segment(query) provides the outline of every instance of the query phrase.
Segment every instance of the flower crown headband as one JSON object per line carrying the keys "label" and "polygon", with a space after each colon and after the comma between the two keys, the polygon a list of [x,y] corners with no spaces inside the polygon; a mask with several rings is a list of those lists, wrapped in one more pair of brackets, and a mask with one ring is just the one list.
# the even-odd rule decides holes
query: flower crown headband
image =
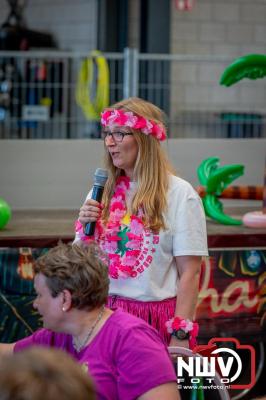
{"label": "flower crown headband", "polygon": [[164,141],[166,138],[166,134],[165,130],[163,126],[158,124],[151,120],[146,119],[143,117],[137,115],[132,112],[127,112],[122,110],[114,109],[108,109],[101,113],[101,122],[102,126],[107,126],[111,127],[114,125],[124,126],[138,130],[147,135],[151,135],[156,138],[160,141]]}

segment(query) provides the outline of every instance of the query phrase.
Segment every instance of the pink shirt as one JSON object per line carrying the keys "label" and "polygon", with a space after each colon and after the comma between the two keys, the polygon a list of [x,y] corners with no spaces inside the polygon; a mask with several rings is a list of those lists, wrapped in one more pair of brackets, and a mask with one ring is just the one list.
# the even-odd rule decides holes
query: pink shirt
{"label": "pink shirt", "polygon": [[40,345],[59,348],[64,350],[71,354],[79,363],[86,366],[95,383],[98,399],[107,400],[125,399],[132,400],[137,398],[151,389],[164,383],[176,381],[176,375],[166,347],[162,342],[156,331],[142,320],[122,311],[118,308],[109,318],[91,343],[78,353],[73,348],[71,336],[63,333],[55,333],[46,329],[39,330],[32,335],[15,343],[14,351],[16,352],[33,345]]}

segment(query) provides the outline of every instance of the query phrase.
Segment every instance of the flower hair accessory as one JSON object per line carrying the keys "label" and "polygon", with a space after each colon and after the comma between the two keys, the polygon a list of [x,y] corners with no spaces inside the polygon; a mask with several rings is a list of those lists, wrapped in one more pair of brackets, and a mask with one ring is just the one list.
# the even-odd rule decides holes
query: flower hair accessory
{"label": "flower hair accessory", "polygon": [[107,126],[111,127],[115,125],[124,126],[138,130],[147,135],[151,135],[160,141],[164,141],[166,138],[166,134],[165,130],[163,126],[153,121],[137,115],[132,112],[127,112],[122,110],[114,109],[108,109],[101,113],[101,123],[103,126]]}
{"label": "flower hair accessory", "polygon": [[165,322],[165,325],[169,334],[173,335],[177,331],[180,329],[189,334],[189,342],[190,348],[194,348],[196,344],[196,338],[198,334],[199,328],[199,324],[188,319],[183,319],[177,316]]}

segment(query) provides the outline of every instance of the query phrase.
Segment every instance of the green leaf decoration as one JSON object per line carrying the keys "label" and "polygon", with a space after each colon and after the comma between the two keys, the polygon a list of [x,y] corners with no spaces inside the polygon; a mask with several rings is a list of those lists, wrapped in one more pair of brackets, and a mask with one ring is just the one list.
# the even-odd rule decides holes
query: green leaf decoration
{"label": "green leaf decoration", "polygon": [[117,235],[122,239],[117,242],[118,246],[117,254],[120,254],[122,257],[128,249],[126,246],[126,245],[129,240],[127,234],[127,233],[129,230],[129,228],[128,227],[124,227],[122,230],[120,227],[120,230]]}

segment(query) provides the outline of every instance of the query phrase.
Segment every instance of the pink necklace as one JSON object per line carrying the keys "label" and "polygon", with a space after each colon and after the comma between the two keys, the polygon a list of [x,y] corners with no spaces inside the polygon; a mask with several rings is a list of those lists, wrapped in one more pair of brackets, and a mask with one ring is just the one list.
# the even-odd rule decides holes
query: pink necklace
{"label": "pink necklace", "polygon": [[142,219],[143,213],[141,209],[138,211],[137,215],[131,215],[129,226],[123,226],[122,221],[127,212],[126,201],[126,192],[128,191],[130,184],[130,179],[127,177],[119,177],[117,180],[113,196],[110,203],[109,217],[107,225],[103,226],[100,222],[96,224],[99,232],[99,239],[102,249],[109,255],[109,273],[112,278],[117,279],[120,277],[126,278],[131,277],[136,277],[138,274],[137,268],[138,266],[137,259],[141,251],[141,247],[143,242],[144,226]]}
{"label": "pink necklace", "polygon": [[126,200],[126,194],[130,185],[130,178],[123,176],[117,179],[113,195],[110,203],[108,223],[105,226],[101,221],[97,221],[94,237],[85,236],[83,232],[83,227],[79,221],[76,221],[76,232],[78,232],[82,241],[89,241],[94,240],[99,243],[102,250],[108,254],[109,260],[109,274],[113,279],[135,277],[144,270],[139,268],[138,257],[140,254],[144,238],[144,224],[142,220],[143,216],[143,212],[141,208],[136,215],[131,215],[129,226],[125,226],[122,221],[125,216],[127,211]]}

